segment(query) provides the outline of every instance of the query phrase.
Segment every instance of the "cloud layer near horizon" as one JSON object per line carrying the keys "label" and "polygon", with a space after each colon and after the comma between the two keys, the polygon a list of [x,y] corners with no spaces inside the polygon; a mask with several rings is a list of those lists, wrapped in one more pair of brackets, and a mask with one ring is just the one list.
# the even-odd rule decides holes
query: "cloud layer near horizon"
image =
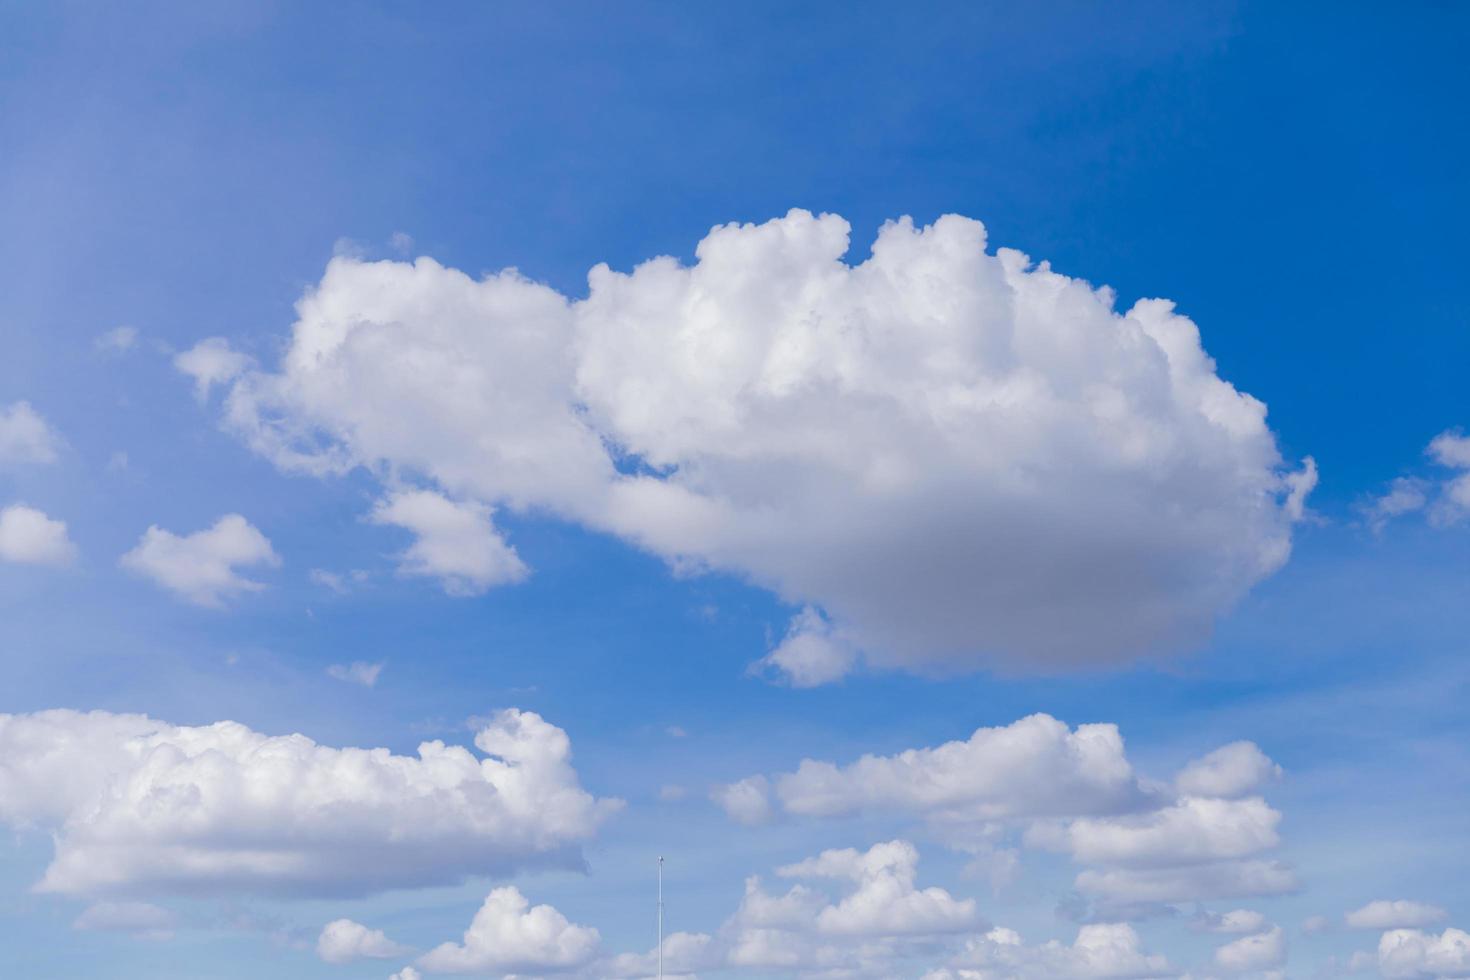
{"label": "cloud layer near horizon", "polygon": [[[1059,274],[1011,249],[988,253],[984,226],[956,215],[919,229],[906,219],[884,225],[866,262],[848,265],[849,226],[841,217],[796,211],[761,225],[718,226],[697,246],[694,266],[658,257],[624,275],[600,265],[589,273],[589,296],[576,302],[511,270],[477,280],[423,257],[412,264],[337,257],[299,307],[291,343],[274,373],[233,357],[208,383],[226,383],[227,424],[282,468],[327,474],[362,466],[382,475],[390,508],[406,482],[426,484],[477,512],[483,538],[495,509],[548,513],[619,536],[683,569],[728,570],[810,610],[766,662],[799,685],[835,680],[862,657],[874,665],[946,670],[1000,660],[1040,667],[1119,661],[1176,650],[1202,638],[1216,616],[1284,562],[1316,468],[1285,469],[1262,404],[1219,378],[1194,325],[1162,300],[1143,300],[1119,314],[1111,291]],[[480,549],[500,555],[499,572],[467,575],[461,562],[440,572],[452,589],[473,592],[517,577],[509,544]],[[436,574],[431,553],[414,555],[415,574]]]}

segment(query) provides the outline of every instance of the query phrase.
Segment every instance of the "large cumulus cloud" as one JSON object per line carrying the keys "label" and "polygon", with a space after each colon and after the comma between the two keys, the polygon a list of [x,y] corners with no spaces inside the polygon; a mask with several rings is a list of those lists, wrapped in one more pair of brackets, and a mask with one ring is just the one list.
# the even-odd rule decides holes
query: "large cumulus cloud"
{"label": "large cumulus cloud", "polygon": [[865,262],[848,264],[849,226],[841,217],[796,211],[764,224],[717,227],[698,246],[694,265],[657,257],[626,274],[594,267],[587,297],[574,301],[511,271],[476,279],[422,257],[412,264],[337,258],[300,304],[291,343],[276,371],[244,370],[227,394],[228,423],[282,467],[326,474],[364,465],[382,476],[388,494],[414,482],[485,508],[548,513],[617,535],[684,568],[726,570],[767,588],[803,610],[767,663],[799,684],[832,680],[861,658],[881,666],[951,669],[1000,660],[1042,667],[1122,660],[1186,647],[1251,586],[1283,564],[1315,470],[1285,468],[1260,402],[1220,379],[1193,323],[1159,299],[1116,310],[1113,295],[1005,248],[989,253],[983,225],[954,215],[921,229],[904,219],[884,226]]}
{"label": "large cumulus cloud", "polygon": [[594,798],[581,787],[571,764],[567,734],[533,713],[510,710],[498,714],[474,739],[483,757],[463,747],[426,741],[415,756],[394,755],[385,749],[334,748],[299,735],[267,736],[230,721],[199,727],[175,726],[140,715],[57,710],[0,717],[0,824],[51,831],[56,851],[38,890],[67,894],[240,892],[356,895],[386,888],[452,883],[474,874],[505,873],[520,867],[579,865],[578,847],[618,803]]}

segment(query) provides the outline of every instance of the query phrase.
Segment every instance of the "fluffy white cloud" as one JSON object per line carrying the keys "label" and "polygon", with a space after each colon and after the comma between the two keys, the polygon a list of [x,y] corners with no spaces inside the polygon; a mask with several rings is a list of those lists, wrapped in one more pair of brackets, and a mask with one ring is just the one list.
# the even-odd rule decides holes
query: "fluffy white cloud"
{"label": "fluffy white cloud", "polygon": [[55,855],[37,887],[40,891],[79,894],[118,892],[218,892],[361,894],[383,889],[458,882],[469,875],[505,873],[525,866],[579,866],[577,847],[619,803],[596,800],[581,788],[571,764],[567,734],[530,712],[502,711],[474,737],[485,757],[436,741],[420,744],[417,756],[397,756],[384,749],[336,748],[320,745],[302,735],[270,737],[228,721],[202,727],[174,726],[142,716],[59,710],[0,717],[0,823],[46,830],[53,835]]}
{"label": "fluffy white cloud", "polygon": [[1214,618],[1285,560],[1316,471],[1285,472],[1261,403],[1219,379],[1193,324],[1159,299],[1116,312],[1113,295],[1005,248],[989,255],[983,225],[951,215],[922,230],[906,220],[884,226],[866,262],[846,264],[849,226],[839,216],[796,211],[765,224],[716,227],[698,246],[693,267],[658,257],[625,274],[594,267],[587,297],[576,302],[510,271],[476,280],[423,257],[412,263],[333,258],[318,286],[299,302],[292,340],[276,372],[250,371],[216,343],[182,366],[203,387],[239,371],[226,403],[227,423],[281,467],[325,474],[363,466],[376,473],[411,473],[456,500],[552,514],[621,536],[681,567],[737,573],[827,617],[831,632],[814,630],[805,611],[767,663],[805,684],[831,678],[858,656],[882,666],[965,666],[1002,659],[1045,665],[1124,660],[1190,645],[1207,632]]}
{"label": "fluffy white cloud", "polygon": [[72,925],[74,929],[85,931],[116,931],[130,933],[144,939],[161,940],[172,937],[176,919],[172,912],[152,904],[140,902],[100,902],[90,906],[79,915]]}
{"label": "fluffy white cloud", "polygon": [[401,970],[389,976],[388,980],[422,980],[422,975],[413,966],[406,966]]}
{"label": "fluffy white cloud", "polygon": [[192,603],[213,608],[222,608],[227,600],[243,593],[262,590],[265,585],[240,575],[237,568],[280,565],[280,561],[267,538],[240,514],[228,514],[207,529],[183,537],[156,526],[150,526],[135,547],[119,560],[123,567],[154,580],[159,585]]}
{"label": "fluffy white cloud", "polygon": [[1116,726],[1098,723],[1071,728],[1048,715],[1034,715],[1002,727],[978,729],[970,739],[883,756],[865,756],[847,766],[807,758],[795,771],[771,778],[758,775],[718,789],[713,796],[734,817],[751,823],[767,819],[777,806],[789,814],[810,817],[836,817],[881,810],[918,817],[953,848],[981,856],[1002,856],[1002,873],[1016,863],[1016,852],[1001,846],[1008,828],[1019,828],[1026,845],[1066,853],[1087,867],[1075,879],[1079,891],[1112,906],[1280,894],[1297,886],[1292,870],[1260,856],[1278,845],[1281,814],[1253,792],[1280,777],[1280,768],[1250,742],[1235,742],[1189,763],[1169,785],[1140,778],[1133,770]]}
{"label": "fluffy white cloud", "polygon": [[849,639],[816,609],[808,606],[792,619],[786,634],[779,644],[759,661],[752,665],[753,672],[770,669],[793,686],[801,688],[817,686],[835,681],[850,673],[859,653]]}
{"label": "fluffy white cloud", "polygon": [[410,952],[410,948],[390,940],[382,930],[371,929],[355,921],[343,918],[328,923],[323,929],[317,940],[316,949],[319,958],[328,963],[340,964],[362,959],[381,959],[401,957]]}
{"label": "fluffy white cloud", "polygon": [[799,883],[780,895],[765,892],[758,877],[747,878],[743,902],[722,928],[716,942],[706,950],[706,964],[753,969],[776,969],[884,975],[893,962],[916,944],[924,948],[981,925],[974,900],[956,898],[940,887],[919,888],[915,880],[919,854],[911,843],[897,839],[860,851],[848,849],[826,851],[815,857],[777,870],[781,877],[844,882],[848,890],[835,900],[816,888]]}
{"label": "fluffy white cloud", "polygon": [[493,586],[521,581],[529,571],[512,547],[506,543],[491,523],[491,509],[475,502],[456,502],[431,491],[402,491],[390,495],[378,503],[371,516],[373,523],[404,527],[416,534],[416,541],[400,556],[399,569],[400,574],[439,578],[446,593],[459,596],[480,594]]}
{"label": "fluffy white cloud", "polygon": [[445,943],[419,958],[419,965],[430,972],[488,974],[533,974],[567,972],[587,964],[597,953],[600,939],[597,929],[572,924],[551,905],[532,906],[514,886],[492,890],[465,932],[462,944]]}
{"label": "fluffy white cloud", "polygon": [[62,440],[27,401],[20,401],[0,409],[0,466],[12,464],[45,464],[53,462],[57,459]]}
{"label": "fluffy white cloud", "polygon": [[1053,940],[1037,946],[1027,946],[1015,931],[1001,927],[967,943],[964,951],[953,960],[953,968],[929,973],[924,980],[996,980],[1003,977],[1018,980],[1050,980],[1061,976],[1077,980],[1120,980],[1176,976],[1179,972],[1161,955],[1144,953],[1137,931],[1125,923],[1082,925],[1074,942],[1069,945]]}
{"label": "fluffy white cloud", "polygon": [[915,884],[919,854],[908,841],[897,840],[875,845],[864,853],[853,849],[827,850],[818,856],[777,870],[779,876],[791,878],[836,878],[855,882],[856,888],[835,905],[822,909],[815,918],[817,930],[829,934],[879,936],[910,934],[932,935],[960,931],[974,926],[978,919],[974,900],[955,900],[948,892],[938,888],[917,889]]}
{"label": "fluffy white cloud", "polygon": [[870,810],[895,810],[935,816],[958,814],[977,819],[1105,813],[1134,808],[1146,798],[1127,759],[1118,729],[1112,724],[1079,725],[1075,730],[1049,715],[1036,714],[1006,726],[978,729],[967,739],[929,748],[912,749],[892,756],[867,755],[846,766],[807,758],[793,772],[775,777],[775,793],[783,809],[796,815],[830,817]]}
{"label": "fluffy white cloud", "polygon": [[359,661],[355,661],[347,665],[335,664],[328,667],[325,672],[335,679],[368,687],[374,687],[385,664],[381,662],[377,663],[370,663]]}
{"label": "fluffy white cloud", "polygon": [[1221,798],[1236,798],[1256,792],[1281,778],[1281,767],[1268,758],[1253,742],[1237,741],[1214,751],[1199,759],[1192,761],[1176,776],[1175,783],[1180,793],[1187,795]]}
{"label": "fluffy white cloud", "polygon": [[1352,928],[1376,930],[1383,930],[1424,927],[1442,922],[1448,917],[1445,909],[1429,904],[1406,900],[1376,900],[1345,914],[1345,922]]}
{"label": "fluffy white cloud", "polygon": [[49,518],[44,512],[22,504],[14,504],[0,510],[0,561],[29,564],[60,565],[69,563],[75,556],[76,550],[68,536],[66,522]]}
{"label": "fluffy white cloud", "polygon": [[1386,932],[1381,936],[1377,951],[1378,968],[1384,977],[1390,980],[1427,980],[1431,978],[1459,978],[1470,976],[1470,933],[1454,928],[1448,928],[1438,935],[1413,929],[1397,929]]}
{"label": "fluffy white cloud", "polygon": [[178,353],[173,359],[174,368],[194,379],[196,396],[201,400],[206,398],[215,385],[226,383],[238,377],[249,368],[252,362],[248,356],[233,350],[225,338],[213,337],[201,341],[189,350]]}
{"label": "fluffy white cloud", "polygon": [[1276,829],[1282,815],[1257,797],[1238,800],[1186,797],[1171,805],[1136,816],[1108,818],[1082,818],[1072,821],[1063,831],[1066,849],[1079,860],[1086,863],[1148,868],[1247,857],[1276,846],[1280,842]]}
{"label": "fluffy white cloud", "polygon": [[1231,973],[1242,973],[1267,970],[1282,965],[1286,958],[1286,944],[1283,930],[1277,925],[1254,935],[1247,935],[1219,946],[1214,952],[1213,961],[1218,969]]}

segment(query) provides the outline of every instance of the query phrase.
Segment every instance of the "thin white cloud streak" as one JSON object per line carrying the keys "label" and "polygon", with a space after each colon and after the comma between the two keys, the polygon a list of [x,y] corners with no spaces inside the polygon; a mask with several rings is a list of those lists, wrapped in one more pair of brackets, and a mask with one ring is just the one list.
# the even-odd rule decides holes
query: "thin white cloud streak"
{"label": "thin white cloud streak", "polygon": [[1425,903],[1407,900],[1376,900],[1345,914],[1344,920],[1349,927],[1357,929],[1382,930],[1425,927],[1443,922],[1448,916],[1445,909]]}

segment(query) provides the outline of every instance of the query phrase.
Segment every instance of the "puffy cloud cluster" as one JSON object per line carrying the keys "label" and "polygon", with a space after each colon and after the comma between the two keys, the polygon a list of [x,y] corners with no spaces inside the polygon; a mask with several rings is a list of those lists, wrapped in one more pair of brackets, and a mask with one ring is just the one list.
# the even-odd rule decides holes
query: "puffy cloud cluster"
{"label": "puffy cloud cluster", "polygon": [[1077,980],[1121,980],[1178,976],[1178,972],[1162,955],[1144,953],[1141,939],[1133,927],[1125,923],[1082,925],[1074,942],[1069,945],[1054,940],[1028,947],[1017,932],[1006,928],[997,928],[969,942],[948,968],[927,973],[924,980],[998,980],[1003,977],[1018,980],[1049,980],[1060,976]]}
{"label": "puffy cloud cluster", "polygon": [[462,944],[445,943],[421,957],[417,965],[430,972],[486,975],[567,973],[587,964],[598,953],[600,938],[597,929],[572,924],[557,910],[548,904],[531,907],[527,899],[513,886],[492,890],[464,933]]}
{"label": "puffy cloud cluster", "polygon": [[[688,970],[730,967],[751,970],[843,971],[865,975],[880,973],[916,948],[926,948],[984,926],[973,899],[958,899],[944,889],[917,885],[918,850],[908,841],[896,840],[874,845],[867,850],[836,849],[776,870],[779,877],[801,880],[784,892],[767,892],[757,876],[747,880],[741,905],[712,939],[698,934],[685,938],[686,955],[678,966]],[[837,898],[805,882],[839,882],[846,890]]]}
{"label": "puffy cloud cluster", "polygon": [[24,464],[49,464],[57,459],[62,443],[59,436],[39,413],[25,400],[0,408],[0,466]]}
{"label": "puffy cloud cluster", "polygon": [[1415,929],[1396,929],[1383,933],[1377,948],[1377,965],[1382,976],[1391,980],[1433,980],[1437,978],[1459,978],[1470,976],[1470,933],[1454,928],[1448,928],[1438,935]]}
{"label": "puffy cloud cluster", "polygon": [[[848,265],[849,227],[841,217],[796,211],[764,224],[718,226],[697,246],[694,265],[658,257],[625,274],[594,267],[586,298],[575,301],[510,271],[475,279],[422,257],[411,264],[335,257],[317,287],[299,302],[292,340],[276,371],[256,370],[213,339],[178,359],[202,390],[230,379],[226,423],[281,467],[328,475],[361,466],[390,480],[415,479],[481,521],[478,557],[449,563],[467,592],[521,577],[520,559],[487,523],[492,508],[545,513],[616,535],[683,568],[733,572],[804,608],[765,664],[801,685],[832,681],[859,661],[921,669],[1007,660],[1041,666],[1117,661],[1173,650],[1201,638],[1217,615],[1284,562],[1316,470],[1285,471],[1261,403],[1219,378],[1193,323],[1157,299],[1117,312],[1113,295],[1005,248],[989,254],[983,225],[954,215],[920,229],[906,219],[884,225],[865,262]],[[417,557],[423,572],[438,575],[436,559]]]}
{"label": "puffy cloud cluster", "polygon": [[1078,890],[1113,908],[1208,899],[1277,894],[1292,890],[1297,882],[1291,870],[1264,856],[1279,844],[1280,814],[1258,794],[1282,772],[1253,742],[1234,742],[1186,765],[1169,785],[1139,778],[1129,761],[1116,725],[1086,724],[1073,729],[1048,715],[1034,715],[1002,727],[978,729],[969,739],[885,756],[866,756],[846,765],[807,759],[792,772],[770,777],[757,775],[715,790],[712,797],[737,820],[767,819],[778,811],[796,817],[838,817],[860,812],[888,812],[918,817],[955,846],[980,855],[1015,855],[995,844],[1008,828],[1018,828],[1026,846],[1066,853],[1085,866],[1075,879]]}
{"label": "puffy cloud cluster", "polygon": [[266,586],[240,574],[239,569],[257,566],[278,566],[280,562],[267,537],[239,514],[228,514],[207,529],[181,536],[156,526],[150,526],[135,547],[119,560],[123,567],[151,579],[163,588],[192,603],[211,608],[222,608],[228,600],[240,594],[262,590]]}
{"label": "puffy cloud cluster", "polygon": [[43,511],[21,504],[15,504],[0,509],[0,561],[25,564],[62,565],[69,563],[75,556],[77,550],[69,537],[65,522],[49,518]]}
{"label": "puffy cloud cluster", "polygon": [[578,866],[578,847],[619,804],[595,799],[578,784],[566,734],[534,713],[508,710],[494,717],[474,738],[483,758],[460,746],[425,741],[414,756],[397,756],[384,749],[333,748],[299,735],[269,737],[230,721],[199,727],[174,726],[139,715],[58,710],[0,717],[0,822],[22,829],[44,829],[53,836],[55,853],[37,889],[67,894],[241,892],[303,894],[361,894],[383,889],[458,882],[469,875],[505,873],[524,866]]}
{"label": "puffy cloud cluster", "polygon": [[384,959],[395,958],[405,955],[411,949],[389,939],[382,930],[375,930],[349,919],[342,918],[328,923],[323,929],[317,940],[316,949],[319,958],[328,963],[340,964],[362,959]]}

